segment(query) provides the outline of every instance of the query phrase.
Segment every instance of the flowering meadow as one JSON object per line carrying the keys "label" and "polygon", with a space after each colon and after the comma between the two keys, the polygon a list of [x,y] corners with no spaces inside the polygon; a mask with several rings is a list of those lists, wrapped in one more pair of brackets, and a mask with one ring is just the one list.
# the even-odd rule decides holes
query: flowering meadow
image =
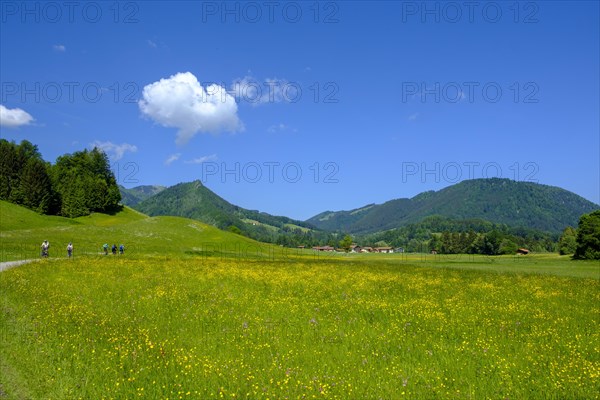
{"label": "flowering meadow", "polygon": [[379,260],[356,257],[259,259],[216,257],[96,257],[42,260],[0,273],[1,309],[0,392],[10,398],[97,399],[212,399],[421,399],[592,399],[600,397],[600,284],[598,278],[562,277],[551,274],[485,271],[397,261],[394,257]]}

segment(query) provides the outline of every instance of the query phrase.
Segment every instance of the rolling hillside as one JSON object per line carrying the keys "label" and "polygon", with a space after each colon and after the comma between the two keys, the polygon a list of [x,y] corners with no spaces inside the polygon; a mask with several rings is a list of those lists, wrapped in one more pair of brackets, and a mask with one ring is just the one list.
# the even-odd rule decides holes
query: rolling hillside
{"label": "rolling hillside", "polygon": [[576,226],[580,216],[599,208],[599,206],[571,192],[560,188],[528,182],[519,182],[506,179],[492,178],[467,180],[436,192],[424,192],[410,199],[395,199],[380,205],[371,204],[354,210],[333,212],[327,211],[310,218],[307,222],[323,230],[356,233],[371,233],[395,228],[419,221],[428,216],[437,215],[458,219],[481,219],[513,226],[521,226],[556,233],[561,231],[567,226]]}
{"label": "rolling hillside", "polygon": [[254,254],[269,254],[273,247],[233,233],[223,231],[201,222],[185,218],[168,216],[150,217],[128,207],[112,215],[99,213],[73,219],[41,215],[25,208],[5,201],[0,201],[0,228],[1,236],[0,261],[39,258],[40,243],[48,239],[51,245],[50,257],[65,257],[67,243],[72,242],[75,248],[75,256],[92,256],[101,254],[101,248],[104,243],[113,244],[125,244],[127,256],[207,255],[237,255],[249,251]]}
{"label": "rolling hillside", "polygon": [[305,222],[294,220],[286,217],[276,216],[253,210],[249,210],[233,205],[217,195],[197,180],[193,182],[179,184],[168,188],[136,205],[134,208],[150,216],[168,215],[185,217],[198,220],[222,229],[227,229],[231,227],[237,227],[245,234],[261,240],[269,240],[269,236],[291,232],[305,234],[313,229],[311,225]]}

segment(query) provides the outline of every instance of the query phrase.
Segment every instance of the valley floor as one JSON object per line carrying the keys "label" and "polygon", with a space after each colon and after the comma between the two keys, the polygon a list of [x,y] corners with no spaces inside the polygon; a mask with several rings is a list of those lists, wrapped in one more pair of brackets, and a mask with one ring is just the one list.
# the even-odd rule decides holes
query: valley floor
{"label": "valley floor", "polygon": [[446,398],[451,399],[520,398],[595,399],[600,391],[600,282],[597,278],[566,277],[551,273],[560,266],[590,273],[593,267],[555,257],[531,257],[517,263],[481,260],[453,260],[426,259],[418,263],[386,257],[320,257],[316,255],[289,254],[285,257],[175,256],[86,257],[44,260],[0,273],[2,340],[0,344],[2,391],[7,398],[397,398]]}

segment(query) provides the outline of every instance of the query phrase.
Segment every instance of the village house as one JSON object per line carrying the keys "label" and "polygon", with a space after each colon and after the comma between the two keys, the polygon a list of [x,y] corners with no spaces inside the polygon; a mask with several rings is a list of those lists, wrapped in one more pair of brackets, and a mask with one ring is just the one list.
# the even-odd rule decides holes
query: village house
{"label": "village house", "polygon": [[394,249],[391,247],[377,247],[373,249],[373,252],[382,253],[394,253]]}
{"label": "village house", "polygon": [[322,251],[331,252],[335,251],[335,248],[330,246],[316,246],[312,248],[312,249],[316,251]]}
{"label": "village house", "polygon": [[[367,246],[363,247],[355,244],[352,244],[349,249],[349,253],[393,253],[398,251],[400,252],[404,252],[404,248],[395,249],[392,247],[375,247],[375,248]],[[321,251],[334,252],[332,251],[344,252],[346,249],[336,249],[330,246],[316,246],[311,249],[317,251]]]}

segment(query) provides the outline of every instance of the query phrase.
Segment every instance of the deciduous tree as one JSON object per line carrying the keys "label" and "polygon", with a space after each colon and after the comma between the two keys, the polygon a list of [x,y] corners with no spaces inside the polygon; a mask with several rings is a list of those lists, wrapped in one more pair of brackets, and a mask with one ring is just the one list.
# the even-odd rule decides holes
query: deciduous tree
{"label": "deciduous tree", "polygon": [[563,255],[574,254],[577,247],[577,231],[572,227],[568,227],[564,229],[562,234],[559,240],[559,254]]}
{"label": "deciduous tree", "polygon": [[574,255],[574,259],[579,259],[600,260],[600,209],[589,214],[585,214],[580,217],[577,233],[577,237],[576,241],[577,245]]}

